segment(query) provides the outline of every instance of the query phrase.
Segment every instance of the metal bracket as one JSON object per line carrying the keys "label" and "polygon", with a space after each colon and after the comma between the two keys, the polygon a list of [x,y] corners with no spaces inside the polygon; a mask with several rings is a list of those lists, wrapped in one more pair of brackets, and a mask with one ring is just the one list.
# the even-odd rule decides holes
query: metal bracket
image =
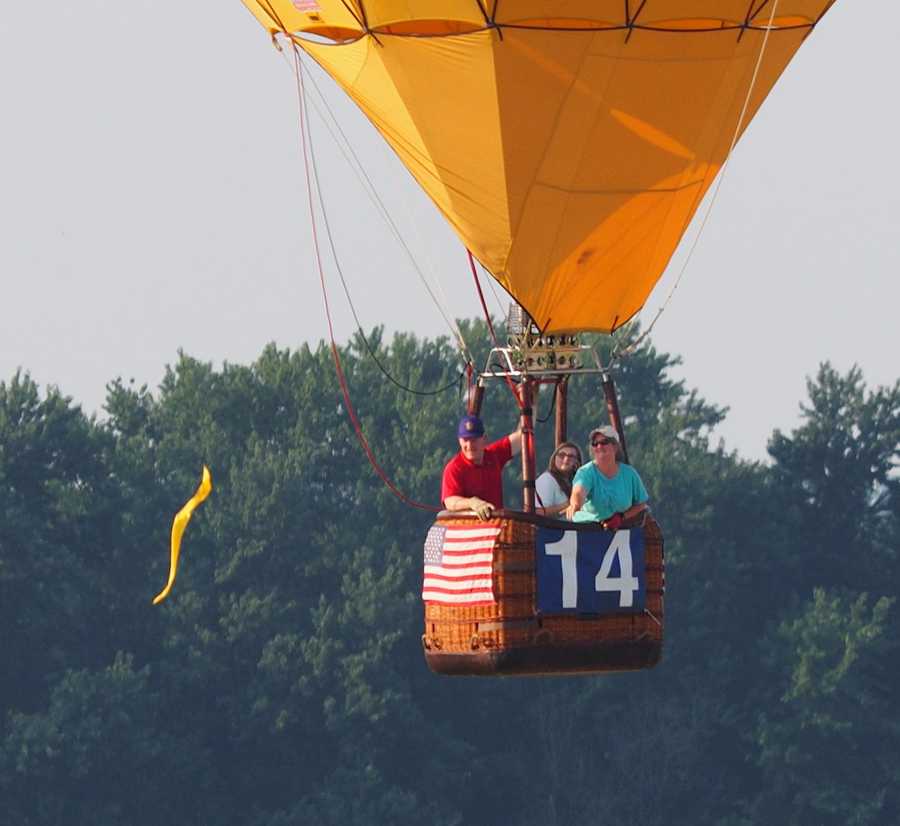
{"label": "metal bracket", "polygon": [[578,344],[576,336],[546,336],[524,346],[512,346],[493,348],[489,353],[484,370],[478,376],[479,381],[508,378],[523,379],[529,377],[536,378],[602,374],[606,372],[594,347]]}
{"label": "metal bracket", "polygon": [[543,334],[525,310],[516,304],[511,304],[507,323],[508,335],[507,346],[493,348],[489,353],[484,370],[478,375],[479,384],[491,379],[561,378],[565,376],[587,374],[602,374],[606,372],[594,347],[580,344],[578,334]]}

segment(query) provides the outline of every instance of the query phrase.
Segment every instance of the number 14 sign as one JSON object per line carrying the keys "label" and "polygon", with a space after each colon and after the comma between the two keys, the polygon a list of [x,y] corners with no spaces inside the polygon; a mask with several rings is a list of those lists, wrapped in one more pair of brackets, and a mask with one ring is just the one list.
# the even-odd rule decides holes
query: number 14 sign
{"label": "number 14 sign", "polygon": [[646,581],[645,577],[644,538],[642,529],[620,530],[614,533],[606,531],[582,531],[539,528],[535,539],[538,609],[545,613],[579,612],[600,613],[640,612],[644,609]]}

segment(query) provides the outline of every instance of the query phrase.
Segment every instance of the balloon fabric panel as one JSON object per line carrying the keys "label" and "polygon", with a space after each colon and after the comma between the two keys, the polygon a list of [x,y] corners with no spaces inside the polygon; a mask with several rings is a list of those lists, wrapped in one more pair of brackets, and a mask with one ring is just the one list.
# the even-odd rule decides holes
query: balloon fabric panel
{"label": "balloon fabric panel", "polygon": [[[294,39],[345,89],[388,142],[471,251],[547,332],[586,330],[607,332],[629,320],[641,307],[666,268],[702,198],[724,162],[737,134],[743,132],[816,20],[828,8],[828,0],[782,0],[777,7],[776,27],[769,35],[756,81],[752,83],[771,9],[766,6],[744,29],[747,0],[677,0],[664,4],[645,3],[632,28],[625,27],[622,2],[552,2],[528,1],[500,3],[499,28],[488,26],[477,3],[458,0],[359,2],[244,0],[265,26],[263,5],[294,21]],[[345,31],[351,42],[311,42],[300,32]],[[445,31],[447,36],[397,36],[396,32],[428,34]]]}

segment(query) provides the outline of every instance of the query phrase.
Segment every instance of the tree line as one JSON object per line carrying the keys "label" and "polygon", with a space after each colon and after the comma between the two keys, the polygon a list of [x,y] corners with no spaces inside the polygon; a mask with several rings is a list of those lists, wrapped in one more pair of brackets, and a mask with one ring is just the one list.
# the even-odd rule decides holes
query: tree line
{"label": "tree line", "polygon": [[[0,384],[0,622],[5,660],[0,688],[0,800],[9,826],[184,824],[263,826],[407,824],[718,824],[891,824],[900,820],[900,734],[894,687],[900,678],[897,591],[900,584],[900,383],[869,389],[858,367],[842,374],[826,363],[810,381],[797,428],[771,434],[768,463],[748,461],[713,441],[712,430],[728,413],[671,376],[678,359],[645,343],[616,373],[632,459],[645,481],[666,539],[667,589],[665,659],[652,671],[600,677],[457,679],[431,675],[421,656],[421,547],[432,516],[399,503],[365,461],[348,421],[327,346],[265,350],[254,364],[216,367],[181,354],[155,393],[121,380],[110,382],[103,417],[90,416],[53,386],[42,389],[23,371]],[[460,394],[411,395],[384,378],[359,334],[340,353],[360,422],[378,462],[400,490],[415,500],[436,504],[442,466],[454,450]],[[408,387],[431,388],[453,383],[461,364],[449,342],[398,334],[388,341],[375,329],[368,342],[390,374]],[[213,470],[214,491],[187,528],[175,592],[159,607],[150,603],[167,579],[169,520],[196,486],[203,463]],[[605,417],[598,381],[584,379],[569,392],[570,434],[585,434]],[[489,434],[501,435],[515,427],[515,407],[503,386],[489,390],[484,410]],[[538,399],[540,469],[552,445],[549,397]],[[469,341],[487,341],[483,323],[464,327]],[[512,469],[507,501],[518,501]]]}

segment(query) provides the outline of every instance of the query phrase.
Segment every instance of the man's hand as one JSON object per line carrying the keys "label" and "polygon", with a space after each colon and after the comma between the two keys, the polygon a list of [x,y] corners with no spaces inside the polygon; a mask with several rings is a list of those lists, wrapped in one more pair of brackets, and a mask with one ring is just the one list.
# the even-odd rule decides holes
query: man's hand
{"label": "man's hand", "polygon": [[494,508],[492,504],[484,500],[477,497],[471,497],[469,500],[469,509],[473,511],[480,521],[485,521],[491,518]]}

